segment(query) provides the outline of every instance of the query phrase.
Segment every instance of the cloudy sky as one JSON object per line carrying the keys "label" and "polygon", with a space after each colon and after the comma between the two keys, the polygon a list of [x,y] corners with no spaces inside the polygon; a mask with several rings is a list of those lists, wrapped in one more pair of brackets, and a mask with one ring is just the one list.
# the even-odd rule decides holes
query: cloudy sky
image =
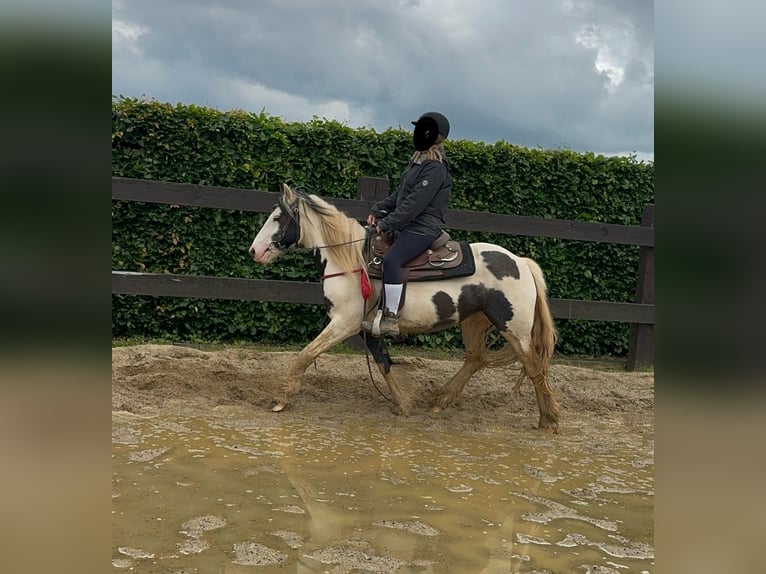
{"label": "cloudy sky", "polygon": [[112,0],[112,94],[208,106],[221,110],[242,109],[302,122],[314,117],[335,119],[351,127],[368,126],[380,131],[401,126],[411,130],[410,120],[427,110],[442,111],[452,123],[450,138],[492,143],[501,140],[528,147],[559,148],[608,154],[635,153],[640,160],[654,159],[654,9],[652,0],[252,0]]}

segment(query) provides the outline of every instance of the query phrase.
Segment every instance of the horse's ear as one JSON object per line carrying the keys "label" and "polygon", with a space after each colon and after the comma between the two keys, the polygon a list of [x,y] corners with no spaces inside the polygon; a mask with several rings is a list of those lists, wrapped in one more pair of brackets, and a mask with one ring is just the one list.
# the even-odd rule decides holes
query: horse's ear
{"label": "horse's ear", "polygon": [[282,186],[282,192],[285,199],[288,203],[292,203],[293,197],[293,192],[291,188],[287,184],[283,183]]}

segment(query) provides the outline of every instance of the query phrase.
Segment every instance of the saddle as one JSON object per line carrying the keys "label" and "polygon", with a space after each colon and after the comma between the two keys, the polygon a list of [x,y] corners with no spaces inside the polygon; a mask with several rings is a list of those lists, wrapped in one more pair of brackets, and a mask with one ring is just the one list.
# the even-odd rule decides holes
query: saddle
{"label": "saddle", "polygon": [[[431,246],[419,255],[403,265],[405,281],[415,281],[436,280],[471,275],[475,272],[475,264],[472,252],[467,242],[459,242],[452,240],[446,231],[442,231],[441,235],[435,239]],[[381,234],[372,237],[365,251],[365,257],[368,273],[371,278],[382,279],[382,260],[391,245]]]}

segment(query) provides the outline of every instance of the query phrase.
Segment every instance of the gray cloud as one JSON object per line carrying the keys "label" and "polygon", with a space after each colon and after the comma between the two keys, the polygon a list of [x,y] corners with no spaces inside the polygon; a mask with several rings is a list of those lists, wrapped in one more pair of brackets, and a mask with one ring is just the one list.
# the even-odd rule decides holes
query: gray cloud
{"label": "gray cloud", "polygon": [[429,109],[441,110],[452,121],[452,138],[491,142],[502,140],[533,147],[560,147],[605,153],[638,151],[641,157],[653,157],[653,7],[651,2],[578,0],[535,2],[524,0],[440,0],[385,2],[366,0],[275,0],[218,2],[179,0],[126,0],[113,3],[113,93],[212,106],[221,109],[238,108],[280,116],[289,121],[305,121],[315,115],[380,130],[401,125],[409,130],[409,120]]}

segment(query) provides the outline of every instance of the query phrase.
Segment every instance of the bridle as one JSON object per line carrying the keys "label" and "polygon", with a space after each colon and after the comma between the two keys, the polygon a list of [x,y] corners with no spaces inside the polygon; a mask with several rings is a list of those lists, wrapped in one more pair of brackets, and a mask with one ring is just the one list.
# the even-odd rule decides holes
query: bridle
{"label": "bridle", "polygon": [[277,250],[284,251],[296,245],[307,250],[315,250],[325,248],[337,247],[365,241],[369,238],[367,233],[362,239],[355,239],[335,244],[322,245],[309,248],[305,248],[298,245],[301,233],[300,226],[300,213],[297,208],[297,204],[291,205],[284,201],[284,197],[280,196],[277,205],[288,219],[288,223],[282,228],[279,235],[269,246],[269,250],[275,250],[270,247],[275,246]]}
{"label": "bridle", "polygon": [[299,211],[296,206],[292,206],[285,202],[284,197],[280,195],[278,206],[283,214],[287,216],[289,220],[287,224],[282,228],[279,236],[269,246],[269,250],[273,244],[278,250],[283,251],[298,243],[300,236],[300,232]]}

